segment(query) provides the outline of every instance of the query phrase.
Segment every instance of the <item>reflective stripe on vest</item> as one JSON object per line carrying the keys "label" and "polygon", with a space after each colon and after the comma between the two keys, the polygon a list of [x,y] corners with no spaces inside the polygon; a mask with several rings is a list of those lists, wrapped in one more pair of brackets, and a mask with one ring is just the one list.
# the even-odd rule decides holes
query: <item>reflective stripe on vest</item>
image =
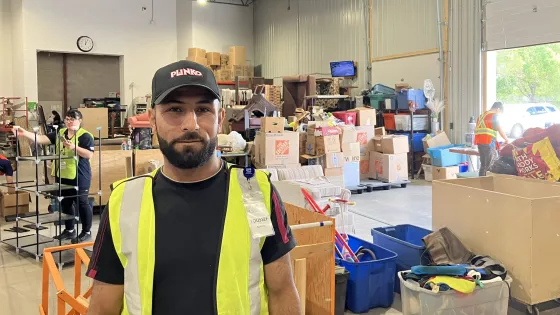
{"label": "reflective stripe on vest", "polygon": [[[158,169],[150,174],[113,183],[114,188],[109,201],[109,218],[114,246],[125,271],[123,314],[140,315],[152,314],[153,280],[155,264],[155,212],[152,191],[153,177],[157,174]],[[243,176],[241,169],[233,167],[229,170],[227,209],[222,236],[215,295],[218,315],[268,315],[268,296],[264,282],[264,269],[260,252],[264,243],[264,238],[256,240],[252,238],[242,197],[247,188],[242,181],[247,181]],[[257,170],[256,178],[269,214],[271,210],[270,200],[271,188],[267,173]]]}
{"label": "reflective stripe on vest", "polygon": [[[77,175],[77,164],[80,157],[75,154],[75,150],[71,150],[65,147],[60,143],[63,151],[61,155],[64,157],[75,157],[72,159],[64,159],[62,162],[63,168],[60,169],[60,178],[71,179],[75,179]],[[74,143],[78,147],[78,138],[84,134],[90,134],[93,139],[93,135],[84,129],[80,127],[76,132],[74,136],[70,141]],[[55,167],[52,167],[51,175],[58,178],[58,162],[56,159],[54,162]],[[59,130],[57,137],[58,136],[62,136],[63,138],[67,128],[63,128]],[[56,149],[57,155],[59,151],[59,141],[57,138],[55,141]]]}
{"label": "reflective stripe on vest", "polygon": [[475,135],[487,135],[491,136],[495,138],[497,137],[497,131],[487,126],[485,121],[488,116],[491,115],[495,115],[495,113],[491,112],[485,112],[484,114],[479,117],[479,120],[475,130]]}

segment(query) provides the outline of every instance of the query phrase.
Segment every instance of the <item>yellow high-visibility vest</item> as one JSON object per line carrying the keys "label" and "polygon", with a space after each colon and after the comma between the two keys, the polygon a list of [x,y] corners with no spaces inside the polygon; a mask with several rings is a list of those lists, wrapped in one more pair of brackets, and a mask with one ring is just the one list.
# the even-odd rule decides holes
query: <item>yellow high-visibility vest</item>
{"label": "yellow high-visibility vest", "polygon": [[498,132],[497,131],[487,126],[485,121],[487,116],[491,114],[495,115],[495,113],[487,111],[488,112],[486,112],[480,116],[478,123],[475,130],[475,135],[487,135],[497,139]]}
{"label": "yellow high-visibility vest", "polygon": [[[77,176],[77,166],[80,158],[78,154],[77,156],[75,150],[64,147],[62,141],[56,139],[55,143],[56,147],[56,152],[58,155],[59,150],[62,150],[61,156],[66,157],[74,157],[72,158],[66,158],[61,161],[60,174],[60,178],[71,179],[75,179]],[[78,138],[84,134],[89,134],[94,138],[92,134],[84,129],[80,127],[76,132],[74,136],[70,141],[78,147]],[[59,177],[58,170],[58,160],[54,160],[54,167],[52,169],[51,175],[55,177]],[[58,133],[58,136],[64,137],[67,128],[61,128]]]}
{"label": "yellow high-visibility vest", "polygon": [[[124,288],[123,315],[152,315],[152,305],[155,259],[155,211],[152,192],[153,180],[158,170],[148,174],[119,181],[112,185],[113,189],[109,201],[109,220],[115,249],[124,268]],[[227,208],[219,259],[216,292],[216,299],[218,315],[268,315],[268,295],[264,280],[264,270],[261,253],[265,238],[255,239],[252,236],[242,195],[246,191],[239,182],[246,179],[243,175],[243,169],[233,166],[228,166],[229,182],[228,187]],[[264,201],[269,215],[271,210],[270,198],[271,188],[267,172],[256,170],[255,178],[264,197]]]}

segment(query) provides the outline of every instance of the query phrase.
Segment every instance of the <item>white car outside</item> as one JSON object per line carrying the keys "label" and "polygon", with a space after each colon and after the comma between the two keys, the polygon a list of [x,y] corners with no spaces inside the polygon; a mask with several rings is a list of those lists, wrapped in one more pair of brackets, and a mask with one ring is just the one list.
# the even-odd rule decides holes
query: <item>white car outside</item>
{"label": "white car outside", "polygon": [[507,135],[512,138],[520,138],[527,129],[534,128],[546,128],[553,124],[560,124],[560,110],[554,105],[547,103],[532,103],[528,104],[504,104],[504,111],[500,117],[500,124]]}

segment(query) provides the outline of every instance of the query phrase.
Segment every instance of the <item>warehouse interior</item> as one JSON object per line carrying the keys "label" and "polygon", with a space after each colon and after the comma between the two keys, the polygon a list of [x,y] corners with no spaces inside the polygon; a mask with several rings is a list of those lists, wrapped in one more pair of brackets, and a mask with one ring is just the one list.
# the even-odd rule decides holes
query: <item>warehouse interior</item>
{"label": "warehouse interior", "polygon": [[[560,314],[560,236],[560,49],[560,2],[553,0],[153,0],[91,1],[0,0],[0,314],[103,314],[94,285],[100,249],[106,242],[124,270],[124,296],[119,301],[124,314],[175,314],[156,307],[158,295],[143,296],[137,313],[131,297],[129,265],[155,266],[155,273],[143,270],[153,284],[139,290],[158,291],[158,259],[140,260],[141,242],[161,235],[153,217],[161,218],[154,187],[152,216],[122,224],[124,209],[146,215],[145,196],[114,195],[123,179],[164,177],[181,185],[162,170],[176,166],[169,154],[171,137],[158,132],[158,107],[177,91],[196,91],[195,85],[215,94],[217,136],[207,159],[224,162],[229,185],[224,194],[224,222],[220,230],[212,292],[213,314],[284,314],[337,315],[356,314],[453,315]],[[266,221],[287,222],[262,224],[273,231],[261,238],[260,267],[250,266],[263,271],[260,312],[253,309],[254,295],[226,295],[215,287],[223,283],[220,254],[226,256],[227,231],[247,232],[247,245],[256,239],[252,201],[257,186]],[[266,270],[282,258],[268,263],[262,247],[279,234],[289,248],[288,289],[297,293],[293,308],[279,308]],[[235,195],[232,191],[241,192],[240,205],[249,220],[226,227]],[[136,250],[129,257],[123,249],[126,228],[134,227]],[[196,82],[174,86],[163,95],[159,80],[172,83],[184,79]],[[245,301],[231,309],[223,308],[223,295]],[[232,164],[238,165],[249,184],[234,181]],[[186,209],[188,221],[202,221],[201,209]],[[188,239],[209,237],[188,231],[179,231]],[[202,308],[182,309],[186,313],[211,314]],[[189,252],[204,245],[177,247],[177,252]],[[269,184],[250,185],[265,173]],[[169,64],[177,68],[161,76],[155,75]],[[107,211],[110,200],[123,214]],[[107,225],[114,238],[103,239]],[[192,169],[204,169],[206,159]]]}

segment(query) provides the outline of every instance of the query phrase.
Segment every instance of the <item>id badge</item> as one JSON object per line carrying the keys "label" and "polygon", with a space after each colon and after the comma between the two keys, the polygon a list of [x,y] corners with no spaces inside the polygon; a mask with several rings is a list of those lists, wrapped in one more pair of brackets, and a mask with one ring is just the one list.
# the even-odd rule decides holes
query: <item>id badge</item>
{"label": "id badge", "polygon": [[61,170],[65,170],[66,168],[66,160],[65,162],[64,160],[60,162],[60,168]]}
{"label": "id badge", "polygon": [[242,192],[242,197],[246,212],[249,225],[253,239],[257,239],[270,236],[275,234],[273,226],[266,206],[264,197],[255,178],[255,170],[251,166],[244,169],[243,174],[238,171],[238,180],[241,186]]}

